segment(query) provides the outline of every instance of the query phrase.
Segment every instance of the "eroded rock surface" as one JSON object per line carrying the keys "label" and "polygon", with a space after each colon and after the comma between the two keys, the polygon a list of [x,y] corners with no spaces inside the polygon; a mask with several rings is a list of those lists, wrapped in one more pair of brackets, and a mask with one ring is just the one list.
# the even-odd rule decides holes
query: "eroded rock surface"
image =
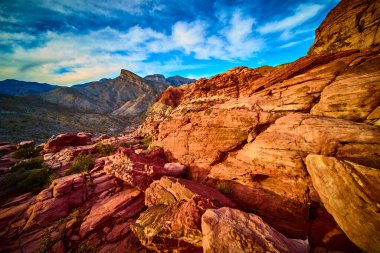
{"label": "eroded rock surface", "polygon": [[107,173],[124,181],[137,188],[144,190],[155,180],[165,175],[172,176],[179,176],[186,172],[186,167],[178,165],[177,167],[172,164],[166,165],[163,156],[163,150],[160,148],[147,152],[135,153],[132,149],[120,147],[116,154],[112,156],[105,162],[104,169]]}
{"label": "eroded rock surface", "polygon": [[187,180],[164,177],[157,181],[153,182],[146,191],[145,200],[148,209],[144,211],[132,226],[133,231],[139,239],[142,244],[149,249],[160,251],[167,251],[202,252],[202,242],[201,219],[202,215],[207,209],[225,206],[235,207],[235,204],[229,199],[213,189],[205,185]]}
{"label": "eroded rock surface", "polygon": [[376,169],[360,165],[349,161],[321,155],[309,155],[306,160],[307,168],[312,178],[313,184],[319,195],[323,204],[349,238],[365,252],[379,252],[380,246],[379,227],[380,229],[380,200],[379,196],[380,188],[380,171]]}
{"label": "eroded rock surface", "polygon": [[205,253],[234,252],[275,252],[304,253],[309,252],[309,247],[307,241],[289,239],[284,236],[268,225],[257,215],[245,213],[239,210],[224,207],[219,209],[210,209],[205,212],[202,217],[203,249]]}
{"label": "eroded rock surface", "polygon": [[357,49],[364,49],[379,46],[380,42],[380,37],[378,33],[378,30],[380,22],[380,5],[379,1],[363,0],[343,0],[331,11],[316,31],[316,38],[314,44],[309,50],[309,54],[317,54],[335,52],[354,48]]}

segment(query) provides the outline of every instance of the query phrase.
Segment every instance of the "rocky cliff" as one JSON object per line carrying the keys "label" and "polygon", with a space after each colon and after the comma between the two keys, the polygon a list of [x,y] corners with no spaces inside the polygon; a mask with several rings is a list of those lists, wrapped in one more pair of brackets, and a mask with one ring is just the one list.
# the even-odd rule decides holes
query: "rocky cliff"
{"label": "rocky cliff", "polygon": [[[18,193],[3,192],[0,211],[0,222],[2,226],[0,252],[9,252],[216,252],[380,252],[380,201],[378,196],[380,179],[380,56],[376,47],[363,47],[352,42],[349,47],[318,54],[310,54],[292,63],[277,67],[263,67],[254,69],[237,67],[209,79],[201,79],[192,84],[167,89],[149,110],[149,116],[137,133],[115,137],[94,137],[86,133],[66,133],[53,138],[38,149],[33,142],[23,142],[16,145],[0,143],[2,173],[7,178],[1,185],[15,185]],[[343,13],[359,4],[355,1],[343,0],[332,12]],[[52,175],[51,183],[34,181],[37,175]],[[20,193],[28,190],[27,186],[39,187],[38,195]],[[38,163],[19,156],[35,154],[42,160]],[[358,5],[370,3],[367,9],[377,9],[377,1],[363,2]],[[318,45],[324,47],[332,42],[332,38]],[[357,15],[350,15],[343,20],[355,19]],[[328,24],[340,27],[341,23]],[[351,30],[353,37],[357,31]]]}

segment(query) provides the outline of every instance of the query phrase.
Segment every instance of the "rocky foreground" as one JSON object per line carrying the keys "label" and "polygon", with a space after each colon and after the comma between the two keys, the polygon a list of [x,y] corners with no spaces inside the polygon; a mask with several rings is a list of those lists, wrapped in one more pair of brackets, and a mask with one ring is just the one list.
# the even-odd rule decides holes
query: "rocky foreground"
{"label": "rocky foreground", "polygon": [[[115,137],[94,137],[86,133],[60,135],[39,146],[32,142],[23,142],[16,145],[0,143],[1,158],[0,163],[3,185],[13,185],[17,191],[3,191],[0,211],[1,239],[0,252],[290,252],[380,252],[380,52],[377,32],[380,21],[380,1],[343,0],[327,17],[316,33],[316,40],[308,55],[292,63],[276,67],[264,67],[253,69],[238,67],[208,79],[201,79],[190,85],[167,89],[150,109],[148,118],[136,133]],[[38,181],[45,175],[47,181]]]}

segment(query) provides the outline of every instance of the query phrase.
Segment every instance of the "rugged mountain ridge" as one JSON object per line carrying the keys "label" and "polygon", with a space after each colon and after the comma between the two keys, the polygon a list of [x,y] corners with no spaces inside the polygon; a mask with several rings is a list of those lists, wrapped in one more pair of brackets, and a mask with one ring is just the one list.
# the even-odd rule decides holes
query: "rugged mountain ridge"
{"label": "rugged mountain ridge", "polygon": [[110,113],[114,115],[133,116],[143,113],[159,94],[169,86],[163,83],[156,83],[146,80],[127,70],[121,70],[120,75],[114,79],[108,79],[90,83],[84,86],[62,87],[52,91],[39,95],[40,98],[46,101],[66,107],[85,111],[101,113]]}
{"label": "rugged mountain ridge", "polygon": [[[66,133],[49,140],[42,150],[44,164],[50,166],[56,179],[37,195],[27,194],[4,200],[0,210],[0,223],[4,229],[0,234],[3,243],[0,247],[1,252],[67,251],[86,252],[279,252],[379,252],[380,244],[379,210],[380,146],[379,110],[380,102],[380,58],[378,49],[374,47],[358,50],[360,42],[345,50],[306,56],[292,63],[275,68],[268,67],[253,69],[238,67],[216,76],[176,88],[171,87],[161,94],[158,100],[149,110],[150,115],[137,133],[122,136],[97,138],[85,133]],[[1,143],[3,172],[18,161],[11,157],[17,150],[33,146],[34,142],[23,142],[16,145]],[[94,160],[87,172],[64,176],[84,154]],[[344,0],[334,9],[342,12],[352,1]],[[342,31],[347,32],[343,23],[333,23]],[[345,19],[356,19],[354,14]],[[371,1],[370,8],[377,4]]]}

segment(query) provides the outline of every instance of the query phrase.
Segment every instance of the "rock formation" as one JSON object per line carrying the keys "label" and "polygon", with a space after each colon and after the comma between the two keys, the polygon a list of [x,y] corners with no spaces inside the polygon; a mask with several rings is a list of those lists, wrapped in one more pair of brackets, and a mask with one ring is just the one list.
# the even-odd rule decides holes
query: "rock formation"
{"label": "rock formation", "polygon": [[266,224],[259,216],[252,214],[248,214],[238,210],[225,207],[215,210],[207,210],[202,217],[203,249],[205,253],[220,252],[275,252],[304,253],[309,252],[308,243],[301,240],[288,239]]}
{"label": "rock formation", "polygon": [[[166,89],[149,110],[149,116],[137,132],[117,137],[93,137],[88,134],[67,133],[56,137],[47,142],[37,160],[12,158],[18,146],[0,142],[2,173],[8,180],[32,174],[23,167],[29,164],[49,167],[27,168],[36,173],[48,173],[55,178],[37,194],[30,193],[10,195],[5,193],[0,207],[1,252],[67,251],[82,252],[312,252],[379,252],[380,244],[379,192],[380,146],[380,52],[376,44],[378,24],[378,1],[356,1],[343,0],[329,15],[317,31],[316,41],[308,55],[288,64],[275,67],[265,66],[258,68],[237,67],[208,79],[200,79],[194,83]],[[116,82],[133,79],[139,83],[147,82],[123,70],[119,79],[103,82]],[[70,176],[75,163],[82,157],[86,166]],[[26,142],[18,145],[22,149],[34,144]],[[84,86],[90,91],[97,84]]]}
{"label": "rock formation", "polygon": [[378,29],[380,22],[380,5],[379,1],[369,0],[352,0],[350,1],[343,1],[329,13],[316,32],[315,42],[310,49],[308,54],[317,54],[328,53],[350,49],[364,49],[378,47],[380,46],[380,38]]}
{"label": "rock formation", "polygon": [[[292,238],[310,238],[312,248],[353,251],[357,250],[345,235],[360,248],[369,250],[360,245],[360,239],[355,240],[328,208],[321,204],[325,201],[320,197],[306,166],[307,157],[313,155],[324,155],[366,167],[379,169],[380,133],[379,126],[380,86],[380,63],[378,42],[366,43],[371,40],[375,42],[379,18],[377,1],[342,1],[329,15],[317,31],[316,40],[308,55],[292,63],[275,68],[257,69],[238,67],[208,79],[201,79],[185,89],[165,91],[154,105],[149,110],[151,114],[139,129],[141,133],[153,136],[154,144],[164,148],[167,159],[187,165],[189,169],[187,176],[193,180],[206,184],[223,192],[237,203],[240,209],[257,214],[277,230]],[[350,28],[347,24],[357,26],[357,19],[363,30]],[[366,236],[376,245],[375,237]]]}

